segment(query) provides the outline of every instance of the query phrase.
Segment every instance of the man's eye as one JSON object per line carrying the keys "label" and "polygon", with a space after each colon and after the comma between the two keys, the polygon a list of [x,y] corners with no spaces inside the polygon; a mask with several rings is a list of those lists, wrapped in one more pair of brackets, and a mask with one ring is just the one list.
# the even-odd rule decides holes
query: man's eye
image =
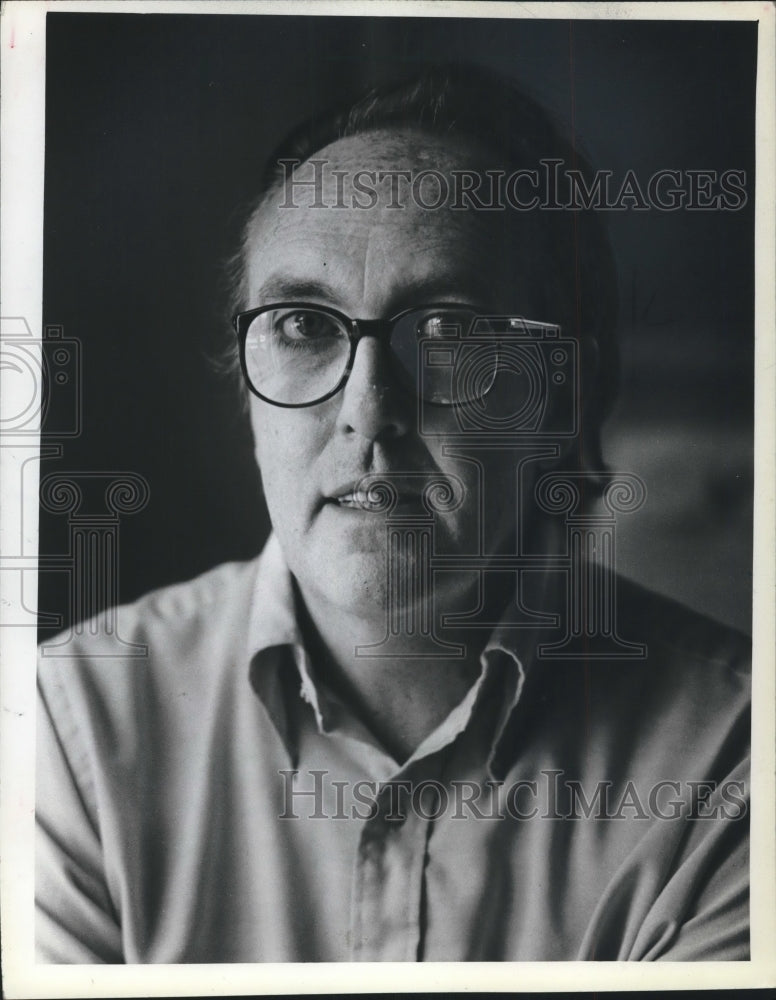
{"label": "man's eye", "polygon": [[276,325],[278,330],[286,339],[299,341],[318,339],[327,336],[336,336],[339,331],[337,324],[330,318],[324,314],[310,311],[296,311],[279,317]]}
{"label": "man's eye", "polygon": [[473,319],[473,313],[466,311],[451,310],[425,316],[417,322],[417,337],[454,338],[467,335]]}

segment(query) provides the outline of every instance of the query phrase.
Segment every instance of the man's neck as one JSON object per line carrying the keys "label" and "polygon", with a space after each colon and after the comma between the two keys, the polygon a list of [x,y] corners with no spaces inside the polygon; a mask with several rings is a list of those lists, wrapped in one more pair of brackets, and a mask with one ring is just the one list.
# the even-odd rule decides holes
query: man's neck
{"label": "man's neck", "polygon": [[340,608],[318,606],[315,601],[297,594],[301,627],[317,672],[399,764],[406,761],[423,741],[461,701],[479,674],[483,632],[468,630],[465,635],[445,631],[443,641],[451,643],[451,656],[440,658],[440,648],[434,649],[435,656],[429,657],[429,637],[419,634],[404,634],[396,637],[396,648],[391,655],[368,655],[368,650],[356,648],[373,645],[385,636],[385,621],[352,614]]}

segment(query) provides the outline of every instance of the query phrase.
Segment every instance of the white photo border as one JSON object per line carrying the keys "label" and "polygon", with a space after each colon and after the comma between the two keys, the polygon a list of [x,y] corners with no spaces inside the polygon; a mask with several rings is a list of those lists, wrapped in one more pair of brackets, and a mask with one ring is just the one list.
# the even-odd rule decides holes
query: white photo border
{"label": "white photo border", "polygon": [[[166,0],[141,2],[7,0],[2,6],[0,41],[2,48],[2,316],[26,318],[34,337],[41,337],[45,70],[45,24],[46,12],[248,14],[451,17],[757,21],[759,25],[757,85],[756,200],[754,599],[754,664],[752,808],[751,962],[648,963],[637,968],[625,963],[499,963],[183,965],[108,967],[35,965],[33,957],[33,882],[35,629],[0,627],[2,727],[1,897],[3,978],[6,997],[158,996],[485,990],[497,992],[762,987],[776,985],[776,901],[774,761],[774,595],[776,591],[776,522],[774,456],[776,437],[776,301],[773,278],[776,268],[776,167],[774,115],[774,52],[775,10],[771,3],[568,3],[366,2],[252,2]],[[37,551],[37,490],[19,498],[16,471],[34,453],[7,447],[0,449],[2,504],[0,547],[14,549],[23,502],[25,551]],[[8,624],[15,596],[4,584],[0,600],[0,625]],[[24,594],[29,606],[36,594]]]}

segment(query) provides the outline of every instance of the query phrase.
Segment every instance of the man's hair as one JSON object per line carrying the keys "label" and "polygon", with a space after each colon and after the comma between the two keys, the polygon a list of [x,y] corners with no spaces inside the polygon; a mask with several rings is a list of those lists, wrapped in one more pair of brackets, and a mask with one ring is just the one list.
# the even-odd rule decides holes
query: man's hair
{"label": "man's hair", "polygon": [[[266,199],[287,180],[287,167],[281,161],[306,162],[317,152],[340,139],[379,130],[403,128],[473,140],[499,158],[496,165],[509,171],[538,168],[542,160],[561,161],[560,168],[578,170],[590,190],[593,172],[572,139],[567,138],[545,109],[502,76],[471,64],[454,63],[429,67],[408,78],[371,88],[351,104],[316,116],[293,130],[268,158],[256,197],[249,211],[238,252],[228,262],[230,312],[238,312],[254,305],[247,301],[246,262],[255,221]],[[603,471],[599,430],[616,397],[619,363],[615,331],[617,290],[616,271],[608,238],[599,214],[593,209],[548,209],[540,206],[527,212],[507,206],[504,211],[510,218],[519,215],[531,235],[530,259],[540,262],[538,276],[548,307],[547,319],[563,316],[564,333],[598,346],[581,354],[587,360],[577,382],[582,432],[575,457],[579,467],[592,471]],[[228,372],[240,376],[237,346],[233,338],[222,362]],[[240,378],[244,399],[248,394]]]}

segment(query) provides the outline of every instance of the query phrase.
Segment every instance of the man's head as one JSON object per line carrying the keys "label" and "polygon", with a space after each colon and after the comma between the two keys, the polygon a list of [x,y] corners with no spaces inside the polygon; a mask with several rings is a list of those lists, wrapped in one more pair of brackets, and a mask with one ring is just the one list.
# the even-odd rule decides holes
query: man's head
{"label": "man's head", "polygon": [[[606,273],[609,254],[595,226],[558,211],[482,210],[474,202],[436,205],[432,187],[414,188],[410,179],[435,172],[452,190],[457,177],[532,168],[543,158],[569,158],[572,154],[539,108],[498,81],[470,70],[433,71],[406,85],[372,94],[352,108],[295,137],[275,155],[259,201],[246,226],[237,274],[237,312],[290,302],[320,306],[346,318],[337,334],[347,354],[347,320],[387,320],[405,311],[443,303],[484,315],[511,315],[561,327],[600,346],[582,351],[581,358],[603,360],[578,373],[591,401],[580,410],[583,433],[566,458],[568,463],[599,464],[598,429],[611,390],[611,294],[599,277],[586,283],[585,275]],[[352,495],[357,485],[369,473],[396,483],[405,514],[425,514],[420,497],[423,481],[446,481],[464,500],[435,516],[435,551],[446,554],[501,551],[515,531],[515,466],[521,450],[484,449],[478,454],[450,446],[460,439],[459,409],[417,398],[422,376],[400,364],[384,337],[366,335],[351,346],[349,375],[313,394],[321,401],[288,395],[271,381],[264,399],[251,395],[251,419],[270,514],[291,569],[310,599],[365,610],[386,607],[386,517],[363,509]],[[281,331],[292,371],[299,370],[299,341],[329,336],[328,319],[296,307],[271,314]],[[509,412],[509,395],[516,388],[506,372],[479,380],[486,398],[477,401],[494,412]],[[443,312],[431,307],[421,315],[418,336],[426,335]],[[437,585],[454,596],[465,576],[454,574]],[[364,194],[363,179],[383,177]],[[587,264],[592,251],[598,253],[597,272]],[[397,177],[409,178],[400,197]],[[287,159],[299,161],[291,172]]]}

